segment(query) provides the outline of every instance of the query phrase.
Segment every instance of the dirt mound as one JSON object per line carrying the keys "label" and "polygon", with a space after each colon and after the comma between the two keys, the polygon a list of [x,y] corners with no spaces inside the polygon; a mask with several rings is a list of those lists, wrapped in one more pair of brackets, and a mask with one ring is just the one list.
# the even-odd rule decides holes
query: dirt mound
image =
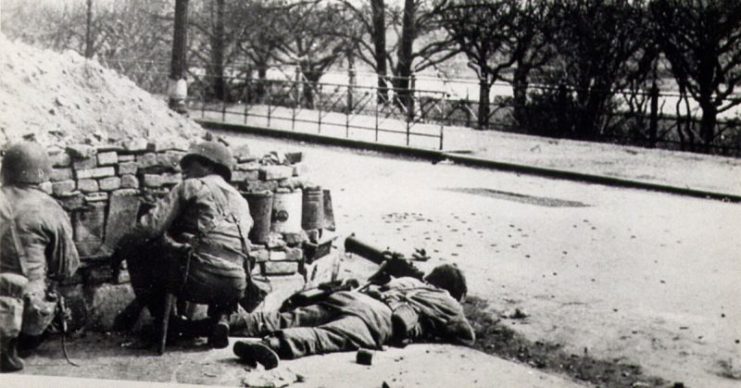
{"label": "dirt mound", "polygon": [[83,142],[95,144],[112,143],[133,138],[154,138],[166,142],[182,142],[202,134],[203,130],[198,124],[169,110],[165,102],[140,89],[130,80],[109,69],[104,68],[96,60],[88,60],[72,51],[61,53],[37,48],[9,40],[0,33],[0,146],[19,139],[33,137],[44,145],[57,145]]}

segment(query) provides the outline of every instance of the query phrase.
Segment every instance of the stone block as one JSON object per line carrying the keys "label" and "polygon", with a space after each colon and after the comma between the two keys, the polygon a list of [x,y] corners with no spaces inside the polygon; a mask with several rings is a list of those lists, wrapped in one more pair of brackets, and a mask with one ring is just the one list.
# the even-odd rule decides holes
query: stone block
{"label": "stone block", "polygon": [[232,174],[232,182],[258,181],[259,177],[259,173],[257,170],[249,171],[235,170]]}
{"label": "stone block", "polygon": [[94,192],[96,193],[91,193],[87,195],[84,196],[86,203],[90,203],[97,202],[106,201],[108,198],[108,193],[104,192]]}
{"label": "stone block", "polygon": [[89,202],[87,208],[72,212],[72,223],[74,239],[79,253],[81,257],[86,257],[93,256],[97,253],[103,242],[105,223],[105,216],[106,202]]}
{"label": "stone block", "polygon": [[75,145],[70,145],[66,147],[66,151],[73,159],[77,160],[91,158],[95,156],[97,152],[96,148],[90,145],[84,144],[73,144]]}
{"label": "stone block", "polygon": [[180,167],[179,163],[181,159],[185,154],[184,152],[172,150],[169,150],[164,152],[160,152],[156,154],[157,164],[158,166],[166,168],[173,171],[179,171]]}
{"label": "stone block", "polygon": [[137,173],[138,169],[138,164],[135,162],[123,162],[118,164],[118,174],[121,175],[132,174],[132,175]]}
{"label": "stone block", "polygon": [[53,186],[51,182],[47,181],[40,184],[39,185],[39,189],[45,193],[51,195],[53,192]]}
{"label": "stone block", "polygon": [[162,185],[168,186],[172,186],[177,184],[181,182],[182,180],[182,175],[179,173],[164,173],[166,174],[161,174],[162,180]]}
{"label": "stone block", "polygon": [[126,175],[121,176],[121,188],[128,188],[135,189],[139,187],[139,182],[135,175],[128,174]]}
{"label": "stone block", "polygon": [[126,151],[133,152],[142,152],[147,151],[148,142],[144,139],[131,139],[124,142],[123,146]]}
{"label": "stone block", "polygon": [[267,191],[274,192],[278,187],[278,181],[247,181],[243,188],[247,191]]}
{"label": "stone block", "polygon": [[298,272],[300,263],[293,261],[267,261],[260,264],[262,271],[265,276],[288,275],[292,275]]}
{"label": "stone block", "polygon": [[278,183],[278,187],[281,188],[287,188],[291,190],[301,189],[304,187],[305,181],[302,179],[298,177],[290,177],[292,178],[282,179],[277,181]]}
{"label": "stone block", "polygon": [[152,174],[144,174],[143,177],[143,185],[144,187],[155,188],[163,186],[164,180],[162,175]]}
{"label": "stone block", "polygon": [[119,189],[121,186],[121,178],[114,176],[113,177],[109,177],[101,179],[98,182],[101,191],[111,191]]}
{"label": "stone block", "polygon": [[111,166],[104,167],[100,167],[91,169],[78,170],[74,171],[77,179],[97,178],[101,178],[115,175],[115,168]]}
{"label": "stone block", "polygon": [[293,175],[294,177],[304,175],[308,173],[308,166],[304,163],[297,163],[292,166],[293,170]]}
{"label": "stone block", "polygon": [[251,161],[250,162],[242,163],[235,165],[235,170],[244,171],[254,171],[259,170],[260,166],[259,162]]}
{"label": "stone block", "polygon": [[270,250],[269,253],[269,260],[272,261],[286,261],[286,256],[287,258],[286,252],[283,250]]}
{"label": "stone block", "polygon": [[74,179],[74,173],[72,169],[73,168],[66,167],[62,168],[54,168],[50,177],[51,181],[55,182],[67,180]]}
{"label": "stone block", "polygon": [[117,244],[121,237],[128,232],[134,227],[139,210],[140,205],[140,201],[137,190],[119,190],[111,193],[109,204],[107,221],[105,229],[105,237],[104,242],[105,246],[112,250]]}
{"label": "stone block", "polygon": [[72,164],[75,170],[84,170],[93,169],[97,167],[97,159],[95,158],[85,158],[83,159],[75,159]]}
{"label": "stone block", "polygon": [[290,261],[301,261],[303,258],[303,250],[300,248],[296,248],[288,247],[285,251],[286,255],[285,256],[285,260]]}
{"label": "stone block", "polygon": [[143,169],[154,167],[158,165],[157,154],[152,152],[148,152],[140,155],[137,155],[136,159],[138,166],[138,168]]}
{"label": "stone block", "polygon": [[56,198],[59,203],[65,211],[70,212],[83,208],[85,205],[84,196],[78,192],[74,192],[67,195],[60,196]]}
{"label": "stone block", "polygon": [[65,180],[52,183],[52,190],[53,194],[57,196],[60,195],[69,194],[75,190],[76,184],[75,180]]}
{"label": "stone block", "polygon": [[283,239],[289,247],[290,246],[296,246],[300,244],[307,239],[307,238],[304,232],[300,232],[298,233],[283,233],[282,235]]}
{"label": "stone block", "polygon": [[293,169],[291,166],[274,165],[270,166],[263,166],[259,168],[260,176],[260,180],[275,180],[288,178],[293,176]]}
{"label": "stone block", "polygon": [[89,327],[102,331],[111,331],[115,317],[133,301],[135,297],[132,288],[127,284],[104,284],[92,288],[89,292],[89,312]]}
{"label": "stone block", "polygon": [[256,262],[264,262],[269,260],[270,258],[270,251],[263,247],[259,247],[261,248],[251,250],[249,254],[251,256],[250,257],[254,258]]}
{"label": "stone block", "polygon": [[132,154],[123,154],[119,153],[118,156],[118,162],[121,163],[135,162],[136,160],[136,155]]}
{"label": "stone block", "polygon": [[99,191],[99,186],[97,181],[93,179],[80,179],[77,183],[78,189],[83,192],[86,193],[90,193]]}
{"label": "stone block", "polygon": [[117,152],[106,152],[98,153],[97,157],[97,161],[98,165],[102,166],[111,165],[118,163],[118,156]]}
{"label": "stone block", "polygon": [[62,150],[58,151],[60,152],[56,152],[49,155],[52,166],[57,167],[69,167],[72,163],[72,159],[68,153]]}

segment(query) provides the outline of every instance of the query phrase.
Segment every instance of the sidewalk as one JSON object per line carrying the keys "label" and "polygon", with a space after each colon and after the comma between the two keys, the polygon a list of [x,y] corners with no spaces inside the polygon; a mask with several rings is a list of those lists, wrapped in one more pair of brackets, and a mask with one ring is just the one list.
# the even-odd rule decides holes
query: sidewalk
{"label": "sidewalk", "polygon": [[[453,157],[482,159],[491,162],[524,166],[528,168],[550,169],[568,173],[581,174],[635,182],[639,184],[671,186],[675,188],[741,196],[741,159],[684,152],[561,139],[555,139],[495,131],[479,131],[468,127],[443,127],[443,152]],[[272,107],[271,120],[266,119],[267,112],[263,112],[261,107],[251,107],[245,124],[244,106],[228,107],[227,114],[206,111],[203,120],[285,131],[297,135],[305,135],[402,147],[406,146],[405,124],[397,120],[386,119],[381,123],[383,127],[401,132],[393,133],[346,128],[344,115],[323,112],[321,129],[317,127],[316,120],[321,112],[304,110],[293,112],[289,109]],[[409,142],[410,148],[434,153],[439,151],[439,138],[412,136]],[[350,125],[373,127],[376,119],[370,116],[351,116],[348,120]],[[426,134],[439,134],[441,126],[430,124],[416,124],[411,131]],[[193,111],[192,115],[196,120],[201,120],[201,111]]]}

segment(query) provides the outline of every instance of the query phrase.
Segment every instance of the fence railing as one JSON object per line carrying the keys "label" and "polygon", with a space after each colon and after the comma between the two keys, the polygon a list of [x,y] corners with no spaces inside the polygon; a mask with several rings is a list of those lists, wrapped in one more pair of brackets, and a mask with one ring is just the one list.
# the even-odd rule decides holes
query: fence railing
{"label": "fence railing", "polygon": [[[524,99],[516,100],[510,84],[497,83],[492,87],[488,109],[480,110],[478,98],[459,98],[461,90],[474,91],[475,81],[413,77],[404,80],[409,89],[395,87],[401,79],[397,77],[385,77],[387,88],[379,88],[374,75],[336,72],[322,78],[334,82],[313,82],[294,69],[273,69],[264,80],[244,75],[224,77],[218,82],[195,69],[190,74],[188,105],[190,110],[204,119],[221,120],[236,123],[350,138],[360,140],[439,149],[443,148],[445,126],[457,125],[481,129],[492,129],[554,137],[577,137],[572,133],[579,124],[578,117],[586,113],[572,107],[577,90],[559,85],[528,85]],[[587,140],[735,156],[741,156],[741,107],[718,118],[714,130],[714,139],[708,143],[701,135],[701,111],[686,94],[654,88],[610,91],[611,97],[599,113],[598,128]],[[145,63],[109,64],[155,93],[164,91],[167,75],[161,65]],[[480,112],[487,112],[483,121]]]}
{"label": "fence railing", "polygon": [[259,80],[244,78],[227,78],[229,92],[217,99],[214,92],[213,82],[197,81],[189,84],[188,110],[202,119],[220,120],[225,122],[348,138],[358,140],[439,149],[443,149],[446,103],[443,92],[418,90],[404,91],[391,87],[381,93],[376,87],[294,80]]}

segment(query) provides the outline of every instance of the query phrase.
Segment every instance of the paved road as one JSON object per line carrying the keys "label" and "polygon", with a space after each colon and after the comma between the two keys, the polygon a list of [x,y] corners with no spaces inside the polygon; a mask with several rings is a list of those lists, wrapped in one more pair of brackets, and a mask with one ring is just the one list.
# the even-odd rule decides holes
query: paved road
{"label": "paved road", "polygon": [[411,253],[413,247],[424,247],[434,256],[456,262],[468,272],[471,293],[488,299],[499,313],[520,307],[531,315],[525,322],[511,321],[511,325],[531,338],[563,343],[569,351],[640,364],[650,373],[696,386],[731,386],[738,382],[721,376],[738,376],[741,332],[741,289],[737,287],[741,272],[740,249],[741,205],[648,192],[553,180],[448,165],[388,158],[305,145],[284,146],[277,142],[244,138],[258,154],[270,149],[304,149],[310,170],[309,176],[332,190],[340,232],[353,232],[373,243]]}

